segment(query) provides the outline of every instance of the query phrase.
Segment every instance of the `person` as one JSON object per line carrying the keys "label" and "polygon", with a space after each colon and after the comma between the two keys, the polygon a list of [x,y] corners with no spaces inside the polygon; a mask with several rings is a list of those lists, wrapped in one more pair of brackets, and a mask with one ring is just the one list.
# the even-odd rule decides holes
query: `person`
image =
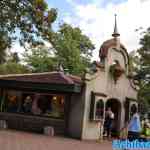
{"label": "person", "polygon": [[120,139],[125,140],[127,139],[128,133],[128,121],[127,123],[126,121],[124,126],[120,131]]}
{"label": "person", "polygon": [[27,96],[24,101],[23,108],[24,106],[24,113],[31,113],[32,107],[32,98],[29,96]]}
{"label": "person", "polygon": [[17,112],[18,105],[17,104],[17,97],[15,96],[9,96],[8,99],[8,107],[7,111],[10,112]]}
{"label": "person", "polygon": [[133,113],[133,115],[129,123],[128,128],[128,137],[129,141],[135,140],[140,138],[141,127],[139,113],[138,115],[137,108],[136,106],[132,111]]}
{"label": "person", "polygon": [[150,137],[150,123],[148,119],[146,118],[144,118],[142,126],[142,136],[143,134],[145,138]]}
{"label": "person", "polygon": [[31,110],[34,115],[40,115],[41,113],[41,109],[38,107],[37,102],[38,104],[38,100],[40,96],[40,94],[36,94],[33,100],[32,105],[32,110]]}
{"label": "person", "polygon": [[107,137],[110,138],[111,137],[112,125],[114,117],[114,113],[112,112],[110,106],[106,112],[105,116],[106,120],[105,118],[105,124],[104,122],[105,129],[107,133]]}

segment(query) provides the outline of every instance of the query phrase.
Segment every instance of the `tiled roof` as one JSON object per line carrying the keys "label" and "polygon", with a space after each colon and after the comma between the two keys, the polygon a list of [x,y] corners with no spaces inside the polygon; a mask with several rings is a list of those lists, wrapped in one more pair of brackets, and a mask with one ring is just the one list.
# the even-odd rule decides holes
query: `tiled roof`
{"label": "tiled roof", "polygon": [[0,80],[17,81],[27,82],[38,83],[42,83],[59,84],[82,84],[82,81],[80,77],[71,75],[67,75],[62,72],[48,72],[44,73],[39,73],[27,74],[11,75],[4,75],[0,76]]}

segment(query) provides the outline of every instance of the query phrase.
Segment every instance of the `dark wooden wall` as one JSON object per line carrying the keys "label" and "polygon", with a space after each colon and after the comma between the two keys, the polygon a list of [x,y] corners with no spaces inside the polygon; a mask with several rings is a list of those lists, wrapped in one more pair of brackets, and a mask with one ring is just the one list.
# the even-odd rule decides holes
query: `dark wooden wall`
{"label": "dark wooden wall", "polygon": [[0,112],[0,120],[6,120],[7,124],[8,124],[8,128],[13,129],[21,130],[26,131],[30,131],[38,133],[43,133],[43,128],[46,126],[50,126],[54,127],[55,135],[65,135],[65,121],[60,119],[56,119],[43,117],[34,116],[30,116],[18,114],[8,113]]}

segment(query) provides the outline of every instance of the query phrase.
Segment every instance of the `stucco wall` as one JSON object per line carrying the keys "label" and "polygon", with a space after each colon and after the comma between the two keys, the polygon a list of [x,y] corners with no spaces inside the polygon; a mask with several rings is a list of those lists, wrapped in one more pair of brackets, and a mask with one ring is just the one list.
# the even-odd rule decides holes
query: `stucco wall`
{"label": "stucco wall", "polygon": [[98,139],[99,137],[100,132],[99,127],[97,122],[91,121],[90,122],[89,116],[90,112],[91,96],[91,91],[103,93],[107,95],[107,97],[102,99],[104,99],[106,102],[107,99],[114,98],[120,101],[121,105],[121,112],[120,123],[119,127],[121,128],[124,124],[125,116],[124,102],[127,96],[128,97],[135,99],[137,98],[137,91],[133,89],[131,85],[129,80],[126,75],[127,72],[120,77],[116,84],[114,82],[110,76],[109,72],[109,68],[113,61],[115,60],[119,60],[120,64],[124,69],[129,68],[125,64],[124,58],[122,54],[118,51],[118,52],[112,49],[110,49],[108,55],[108,56],[105,61],[105,69],[99,69],[97,73],[93,75],[86,74],[88,75],[86,76],[88,79],[86,82],[85,100],[85,104],[84,115],[83,124],[82,139]]}
{"label": "stucco wall", "polygon": [[70,103],[71,101],[70,106],[69,119],[69,123],[68,127],[69,135],[72,137],[77,138],[81,138],[82,128],[83,117],[84,103],[83,98],[84,100],[83,96],[85,95],[79,94],[81,95],[77,94],[74,94],[71,96]]}

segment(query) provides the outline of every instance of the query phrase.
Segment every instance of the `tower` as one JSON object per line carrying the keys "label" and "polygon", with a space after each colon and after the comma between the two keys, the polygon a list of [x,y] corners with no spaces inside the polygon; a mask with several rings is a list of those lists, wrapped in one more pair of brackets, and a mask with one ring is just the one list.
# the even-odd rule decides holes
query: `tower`
{"label": "tower", "polygon": [[117,15],[115,13],[115,20],[114,31],[112,35],[115,39],[116,38],[120,36],[119,31],[118,33],[117,21],[117,17],[116,19]]}

